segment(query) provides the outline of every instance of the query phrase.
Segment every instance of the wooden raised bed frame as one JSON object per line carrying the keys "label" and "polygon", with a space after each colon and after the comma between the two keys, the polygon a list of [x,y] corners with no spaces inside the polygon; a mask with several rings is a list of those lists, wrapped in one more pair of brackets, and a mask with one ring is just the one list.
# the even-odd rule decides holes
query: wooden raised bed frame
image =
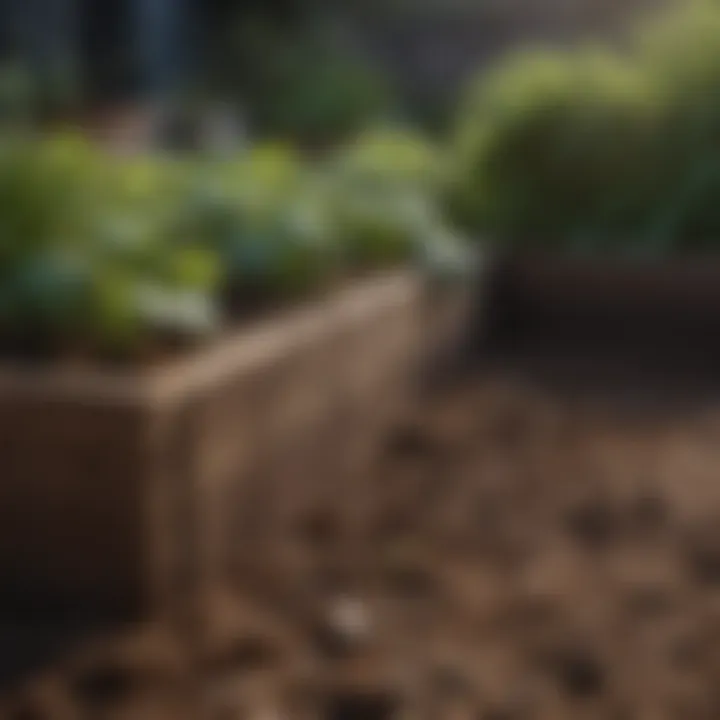
{"label": "wooden raised bed frame", "polygon": [[659,348],[714,350],[720,346],[720,258],[675,258],[653,261],[623,261],[606,258],[572,258],[548,254],[528,255],[519,254],[496,263],[492,279],[489,301],[492,309],[488,318],[492,337],[501,342],[520,342],[524,339],[566,342],[576,348],[632,347],[653,352]]}
{"label": "wooden raised bed frame", "polygon": [[421,335],[421,287],[414,275],[398,273],[370,280],[330,298],[244,330],[195,355],[153,372],[120,374],[3,367],[0,374],[0,586],[4,597],[29,595],[134,617],[163,610],[186,592],[203,584],[225,583],[248,562],[262,562],[266,537],[326,504],[339,503],[352,513],[360,486],[348,486],[352,464],[408,399]]}

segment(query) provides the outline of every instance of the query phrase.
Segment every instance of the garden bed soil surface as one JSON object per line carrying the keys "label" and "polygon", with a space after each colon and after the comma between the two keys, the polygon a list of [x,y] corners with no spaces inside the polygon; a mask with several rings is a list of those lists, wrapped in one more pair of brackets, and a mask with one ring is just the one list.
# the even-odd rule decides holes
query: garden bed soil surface
{"label": "garden bed soil surface", "polygon": [[[428,718],[487,720],[687,720],[720,717],[720,483],[720,381],[691,354],[663,355],[651,363],[608,352],[603,357],[528,342],[521,353],[500,349],[487,357],[476,378],[427,401],[389,435],[364,469],[369,503],[355,526],[331,512],[318,514],[293,541],[294,552],[261,579],[238,578],[238,595],[230,602],[217,597],[208,605],[214,628],[196,659],[205,670],[200,701],[213,717],[249,717],[345,719]],[[66,665],[12,698],[7,718],[85,717],[152,718],[199,718],[188,702],[179,703],[184,654],[156,629],[140,632],[131,651],[124,643],[109,643],[99,656]],[[127,671],[107,660],[122,645]],[[45,707],[46,714],[17,714]]]}

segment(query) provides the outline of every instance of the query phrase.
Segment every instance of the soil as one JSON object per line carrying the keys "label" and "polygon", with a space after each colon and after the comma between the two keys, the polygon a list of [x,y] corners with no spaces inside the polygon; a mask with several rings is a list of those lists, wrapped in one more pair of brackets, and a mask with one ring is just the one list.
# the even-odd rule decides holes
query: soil
{"label": "soil", "polygon": [[156,627],[140,629],[9,693],[4,716],[10,720],[56,718],[318,718],[322,720],[382,720],[389,718],[456,720],[700,720],[720,717],[720,385],[699,357],[646,357],[576,356],[565,350],[523,347],[521,352],[490,357],[475,377],[427,401],[387,438],[363,476],[368,499],[352,526],[322,508],[299,529],[293,546],[299,553],[278,568],[273,583],[239,578],[241,602],[212,604],[213,638],[189,656],[178,638]]}

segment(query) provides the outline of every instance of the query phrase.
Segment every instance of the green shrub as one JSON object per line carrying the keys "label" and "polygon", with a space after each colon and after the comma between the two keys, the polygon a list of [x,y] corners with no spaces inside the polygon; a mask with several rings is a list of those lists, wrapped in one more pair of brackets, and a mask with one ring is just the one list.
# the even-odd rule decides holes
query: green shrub
{"label": "green shrub", "polygon": [[642,222],[643,204],[636,195],[638,187],[651,194],[650,188],[644,187],[651,175],[647,162],[653,158],[653,140],[658,120],[656,95],[646,77],[628,61],[592,48],[582,53],[537,52],[520,55],[473,88],[462,114],[454,147],[456,182],[451,200],[455,213],[476,232],[486,232],[524,243],[575,245],[584,242],[607,242]]}
{"label": "green shrub", "polygon": [[720,5],[708,0],[693,0],[671,10],[640,31],[638,39],[638,61],[653,82],[663,110],[663,120],[658,139],[654,173],[662,180],[663,194],[659,201],[653,228],[654,234],[660,237],[667,246],[698,247],[717,246],[720,229],[720,211],[717,199],[720,195],[720,46]]}
{"label": "green shrub", "polygon": [[454,144],[454,185],[449,199],[452,210],[473,232],[493,235],[508,241],[577,249],[596,249],[655,253],[716,247],[720,230],[720,71],[720,6],[714,2],[699,0],[674,7],[638,31],[635,45],[626,55],[593,49],[525,54],[514,58],[474,85],[463,108]]}

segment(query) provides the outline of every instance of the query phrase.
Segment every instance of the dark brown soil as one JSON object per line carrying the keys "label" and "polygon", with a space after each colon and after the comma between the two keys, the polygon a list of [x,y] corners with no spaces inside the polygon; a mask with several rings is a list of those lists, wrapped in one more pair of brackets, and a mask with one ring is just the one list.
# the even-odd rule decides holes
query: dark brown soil
{"label": "dark brown soil", "polygon": [[[216,639],[193,659],[204,669],[202,686],[195,686],[184,649],[167,639],[129,654],[130,670],[96,657],[88,668],[71,667],[13,694],[5,718],[194,718],[203,710],[210,718],[318,718],[322,720],[382,720],[392,718],[456,720],[708,720],[720,717],[720,385],[693,363],[630,363],[627,358],[581,357],[524,348],[521,356],[496,357],[470,382],[430,402],[389,437],[361,478],[369,500],[351,530],[329,511],[319,511],[298,528],[293,547],[305,549],[310,562],[279,558],[272,589],[239,577],[244,603],[210,610]],[[184,693],[198,688],[199,705],[193,705]],[[349,619],[331,622],[333,608]]]}

